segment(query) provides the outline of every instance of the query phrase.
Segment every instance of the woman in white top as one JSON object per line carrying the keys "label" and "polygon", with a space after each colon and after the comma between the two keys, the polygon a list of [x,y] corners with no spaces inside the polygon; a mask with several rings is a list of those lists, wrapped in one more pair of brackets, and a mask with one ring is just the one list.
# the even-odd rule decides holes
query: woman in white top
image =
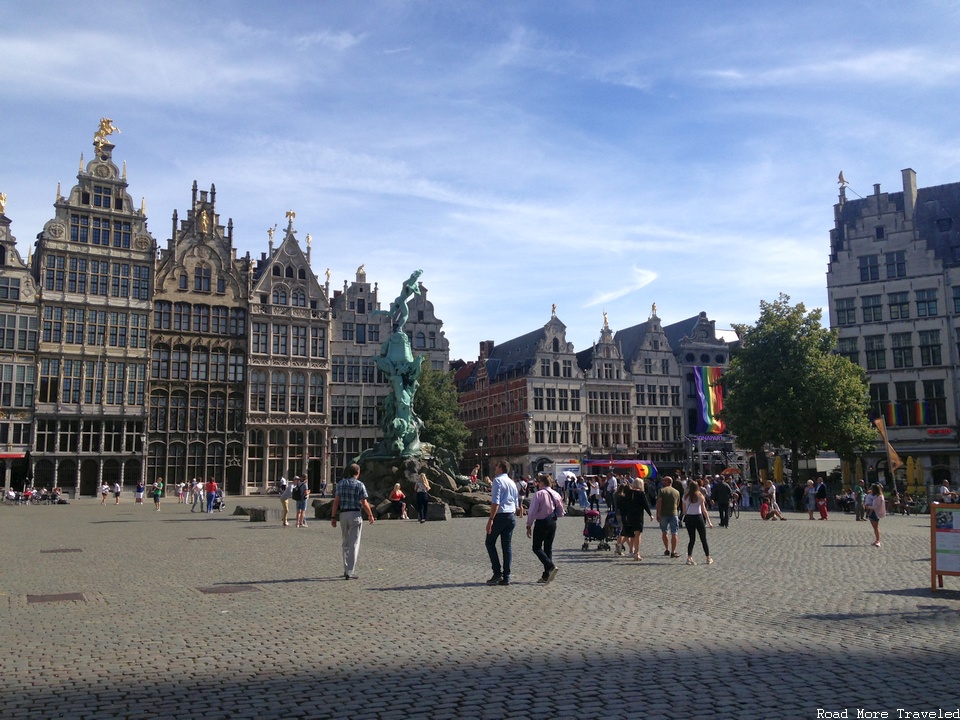
{"label": "woman in white top", "polygon": [[705,532],[706,526],[713,527],[706,504],[706,499],[697,482],[693,481],[688,483],[688,488],[683,501],[685,517],[684,523],[689,533],[687,565],[696,565],[692,557],[697,535],[698,533],[706,558],[706,564],[712,564],[713,560],[710,554]]}
{"label": "woman in white top", "polygon": [[875,536],[875,541],[871,544],[876,547],[881,547],[879,524],[880,519],[885,516],[885,500],[882,489],[879,484],[872,484],[869,492],[872,497],[872,502],[868,514],[868,518],[873,528]]}

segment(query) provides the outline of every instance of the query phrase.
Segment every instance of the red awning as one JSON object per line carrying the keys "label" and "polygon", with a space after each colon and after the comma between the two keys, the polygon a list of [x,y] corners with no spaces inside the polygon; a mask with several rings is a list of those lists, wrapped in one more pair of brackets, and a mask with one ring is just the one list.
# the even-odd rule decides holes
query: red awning
{"label": "red awning", "polygon": [[0,459],[21,459],[25,458],[25,453],[0,453]]}

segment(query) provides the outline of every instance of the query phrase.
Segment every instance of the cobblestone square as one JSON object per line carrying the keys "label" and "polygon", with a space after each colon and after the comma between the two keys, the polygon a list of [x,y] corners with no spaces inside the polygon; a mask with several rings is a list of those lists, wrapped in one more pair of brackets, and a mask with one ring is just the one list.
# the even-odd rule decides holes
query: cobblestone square
{"label": "cobblestone square", "polygon": [[884,547],[873,549],[870,525],[834,512],[826,523],[791,514],[788,522],[762,522],[754,512],[707,532],[716,564],[691,566],[663,557],[659,531],[647,528],[639,562],[592,548],[582,551],[580,518],[562,519],[554,549],[560,572],[550,585],[536,584],[541,569],[520,526],[514,535],[514,569],[511,587],[488,587],[483,518],[427,523],[383,521],[364,527],[357,581],[343,581],[338,530],[317,519],[301,530],[224,514],[204,515],[167,500],[159,513],[126,499],[119,507],[84,498],[67,506],[0,506],[3,545],[0,714],[4,718],[675,718],[816,718],[819,710],[857,715],[858,711],[957,711],[959,578],[946,577],[943,591],[930,592],[929,521],[924,517],[887,517],[882,524]]}

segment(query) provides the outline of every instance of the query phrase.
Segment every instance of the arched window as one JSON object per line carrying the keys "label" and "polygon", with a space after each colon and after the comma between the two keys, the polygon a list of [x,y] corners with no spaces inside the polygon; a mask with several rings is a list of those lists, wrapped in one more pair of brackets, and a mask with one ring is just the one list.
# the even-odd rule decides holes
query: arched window
{"label": "arched window", "polygon": [[278,264],[275,264],[272,269],[272,275],[277,277],[281,277],[282,275],[282,266]]}
{"label": "arched window", "polygon": [[306,278],[306,273],[304,268],[299,268],[298,271],[298,279],[305,280]]}
{"label": "arched window", "polygon": [[294,278],[294,268],[291,266],[287,266],[285,269],[285,277],[290,278]]}
{"label": "arched window", "polygon": [[554,338],[552,342],[553,353],[554,352],[559,352],[560,350],[560,345],[559,340],[558,338]]}
{"label": "arched window", "polygon": [[287,380],[286,373],[276,371],[271,373],[270,402],[270,408],[271,412],[286,412],[287,408]]}
{"label": "arched window", "polygon": [[415,343],[414,347],[417,349],[426,349],[426,335],[422,332],[417,332],[415,336]]}
{"label": "arched window", "polygon": [[191,304],[183,302],[178,302],[174,304],[173,321],[173,330],[178,331],[190,331],[191,315]]}
{"label": "arched window", "polygon": [[553,376],[558,377],[562,376],[561,375],[560,364],[556,361],[554,361],[553,366]]}
{"label": "arched window", "polygon": [[305,293],[301,290],[293,290],[291,298],[291,304],[295,307],[306,307],[306,297]]}
{"label": "arched window", "polygon": [[171,359],[171,368],[170,379],[175,380],[189,380],[189,361],[190,351],[188,347],[184,345],[179,345],[174,347]]}
{"label": "arched window", "polygon": [[272,301],[273,305],[280,305],[285,306],[288,304],[287,293],[286,289],[282,288],[277,288],[273,290]]}
{"label": "arched window", "polygon": [[175,432],[185,432],[187,428],[187,396],[185,392],[178,392],[171,395],[170,404],[170,411],[169,430]]}

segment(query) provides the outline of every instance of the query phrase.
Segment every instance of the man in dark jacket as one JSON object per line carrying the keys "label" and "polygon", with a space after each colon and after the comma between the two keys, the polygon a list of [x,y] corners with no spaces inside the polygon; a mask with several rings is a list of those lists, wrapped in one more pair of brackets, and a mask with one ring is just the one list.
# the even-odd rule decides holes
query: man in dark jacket
{"label": "man in dark jacket", "polygon": [[715,501],[719,517],[719,527],[729,527],[729,509],[730,503],[733,493],[727,481],[721,476],[716,476],[715,483],[712,492],[712,499]]}

